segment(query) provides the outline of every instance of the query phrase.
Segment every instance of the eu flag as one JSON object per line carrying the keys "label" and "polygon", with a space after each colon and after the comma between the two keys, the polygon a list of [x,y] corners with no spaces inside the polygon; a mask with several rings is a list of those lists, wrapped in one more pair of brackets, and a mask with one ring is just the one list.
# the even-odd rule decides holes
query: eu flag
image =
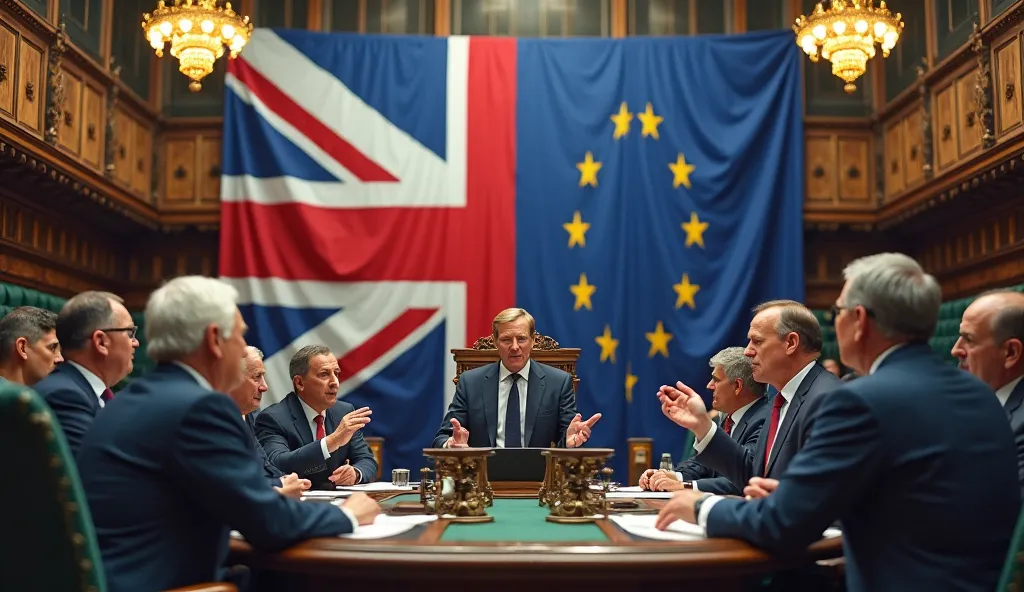
{"label": "eu flag", "polygon": [[686,432],[662,416],[655,393],[659,386],[681,380],[703,393],[710,374],[708,359],[723,347],[745,344],[752,306],[771,298],[803,299],[802,207],[803,193],[803,133],[799,52],[790,33],[772,32],[734,36],[609,40],[518,40],[516,209],[517,225],[517,302],[537,317],[539,330],[567,346],[580,347],[578,405],[583,416],[603,413],[588,445],[617,448],[616,478],[624,479],[626,438],[647,435],[655,439],[655,455],[689,456]]}

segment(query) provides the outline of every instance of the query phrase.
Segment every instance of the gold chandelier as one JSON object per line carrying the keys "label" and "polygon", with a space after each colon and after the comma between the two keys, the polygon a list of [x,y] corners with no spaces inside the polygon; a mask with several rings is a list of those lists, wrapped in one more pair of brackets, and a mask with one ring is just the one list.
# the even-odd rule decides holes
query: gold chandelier
{"label": "gold chandelier", "polygon": [[[891,13],[883,0],[875,8],[873,0],[833,0],[829,2],[818,2],[810,16],[800,16],[793,27],[799,45],[814,63],[821,57],[832,62],[832,73],[846,82],[844,89],[847,93],[852,93],[857,89],[853,82],[865,73],[868,60],[875,56],[875,43],[881,46],[883,57],[887,57],[899,38],[904,26],[899,13]],[[822,4],[830,4],[826,10]]]}
{"label": "gold chandelier", "polygon": [[236,57],[250,38],[253,26],[248,16],[242,17],[233,11],[229,1],[222,7],[217,7],[217,0],[173,0],[173,6],[167,6],[164,0],[159,0],[155,12],[143,14],[142,27],[158,57],[162,57],[165,44],[171,42],[171,55],[179,60],[179,71],[191,79],[189,89],[194,92],[201,90],[201,80],[212,72],[215,61],[223,55],[225,45],[229,46],[231,59]]}

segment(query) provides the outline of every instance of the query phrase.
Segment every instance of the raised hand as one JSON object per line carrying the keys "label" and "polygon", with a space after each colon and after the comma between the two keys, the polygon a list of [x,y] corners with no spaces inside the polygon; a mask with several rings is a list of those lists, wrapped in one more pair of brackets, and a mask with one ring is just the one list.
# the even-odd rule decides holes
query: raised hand
{"label": "raised hand", "polygon": [[698,440],[702,439],[711,428],[712,421],[706,409],[706,405],[701,397],[692,389],[681,382],[677,382],[675,387],[663,385],[657,395],[662,405],[662,413],[676,424],[692,431]]}
{"label": "raised hand", "polygon": [[597,413],[584,422],[580,414],[577,413],[567,429],[566,436],[566,446],[572,448],[581,446],[590,439],[591,429],[603,415]]}
{"label": "raised hand", "polygon": [[335,430],[327,437],[328,443],[328,450],[332,453],[339,448],[348,444],[357,431],[370,422],[370,416],[372,412],[368,406],[355,410],[345,415],[339,423]]}
{"label": "raised hand", "polygon": [[469,432],[468,429],[462,427],[459,421],[453,417],[450,421],[453,427],[453,431],[452,435],[445,443],[444,447],[449,448],[456,447],[460,448],[464,447],[468,447]]}

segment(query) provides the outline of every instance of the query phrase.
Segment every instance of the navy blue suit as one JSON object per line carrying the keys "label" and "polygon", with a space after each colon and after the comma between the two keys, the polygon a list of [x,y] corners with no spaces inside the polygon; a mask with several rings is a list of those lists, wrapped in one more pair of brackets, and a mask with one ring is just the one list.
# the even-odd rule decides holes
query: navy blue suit
{"label": "navy blue suit", "polygon": [[238,407],[228,396],[202,387],[184,369],[172,364],[162,364],[118,393],[97,418],[79,450],[78,465],[96,530],[110,592],[168,589],[220,579],[227,554],[230,529],[238,530],[256,549],[275,551],[312,537],[351,533],[353,525],[340,509],[329,504],[304,503],[281,496],[268,485],[262,469],[253,460],[252,438],[240,416]]}
{"label": "navy blue suit", "polygon": [[89,383],[79,370],[69,363],[62,363],[32,388],[44,398],[58,420],[72,453],[76,456],[83,440],[101,409],[97,395]]}
{"label": "navy blue suit", "polygon": [[255,429],[255,418],[259,415],[259,410],[255,410],[245,416],[245,422],[251,433],[254,447],[258,458],[266,476],[271,480],[272,485],[276,486],[280,486],[280,479],[284,474],[272,463],[256,436]]}
{"label": "navy blue suit", "polygon": [[[295,473],[301,478],[310,480],[313,488],[332,489],[336,486],[327,478],[347,460],[361,473],[361,483],[372,482],[376,480],[378,466],[371,450],[366,443],[361,430],[355,433],[347,445],[340,447],[324,459],[321,443],[315,440],[313,433],[297,395],[292,391],[283,400],[268,407],[260,412],[255,422],[257,436],[271,463],[284,473]],[[325,434],[329,435],[337,428],[343,416],[355,410],[354,405],[338,399],[333,407],[326,410],[324,424]]]}
{"label": "navy blue suit", "polygon": [[1004,411],[988,387],[969,374],[942,362],[925,343],[913,343],[891,353],[874,373],[846,383],[820,399],[804,445],[791,462],[776,491],[770,497],[749,502],[724,498],[709,510],[707,536],[738,538],[777,553],[801,552],[838,518],[843,525],[847,588],[852,591],[957,590],[992,591],[996,587],[1021,505],[1014,440]]}
{"label": "navy blue suit", "polygon": [[754,448],[745,447],[719,429],[701,453],[693,457],[696,461],[715,470],[742,490],[753,476],[762,476],[777,479],[784,473],[790,462],[802,445],[803,435],[811,421],[810,411],[815,400],[843,383],[816,361],[801,382],[791,401],[776,435],[766,472],[764,462],[769,434],[770,420],[773,396],[767,399],[767,419]]}
{"label": "navy blue suit", "polygon": [[1004,408],[1010,420],[1010,424],[1015,437],[1018,463],[1018,478],[1024,491],[1024,403],[1024,380],[1021,380],[1013,390],[1007,400]]}
{"label": "navy blue suit", "polygon": [[[564,447],[566,432],[577,411],[571,375],[559,369],[531,360],[526,399],[525,429],[523,433],[523,441],[526,447]],[[464,428],[469,430],[469,447],[496,447],[498,412],[498,383],[500,362],[496,362],[464,372],[460,375],[455,394],[433,443],[434,448],[441,448],[452,434],[451,418],[456,418]]]}
{"label": "navy blue suit", "polygon": [[[698,491],[727,495],[742,495],[742,489],[732,482],[709,467],[704,466],[693,457],[677,465],[675,471],[681,473],[683,481],[694,481]],[[762,427],[769,415],[771,407],[766,396],[755,401],[743,414],[739,422],[734,425],[732,429],[731,438],[742,446],[752,451],[756,446]]]}

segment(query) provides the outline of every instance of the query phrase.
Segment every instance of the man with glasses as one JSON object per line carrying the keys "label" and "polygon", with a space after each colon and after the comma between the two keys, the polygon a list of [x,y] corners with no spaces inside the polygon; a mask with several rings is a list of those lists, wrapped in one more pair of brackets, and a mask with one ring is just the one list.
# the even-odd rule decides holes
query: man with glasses
{"label": "man with glasses", "polygon": [[110,388],[125,378],[132,371],[134,351],[140,345],[136,337],[137,328],[119,296],[107,292],[89,291],[78,294],[66,302],[58,316],[56,326],[56,336],[61,345],[65,362],[35,386],[36,391],[45,399],[55,414],[73,454],[77,454],[80,445],[97,414],[114,395]]}

